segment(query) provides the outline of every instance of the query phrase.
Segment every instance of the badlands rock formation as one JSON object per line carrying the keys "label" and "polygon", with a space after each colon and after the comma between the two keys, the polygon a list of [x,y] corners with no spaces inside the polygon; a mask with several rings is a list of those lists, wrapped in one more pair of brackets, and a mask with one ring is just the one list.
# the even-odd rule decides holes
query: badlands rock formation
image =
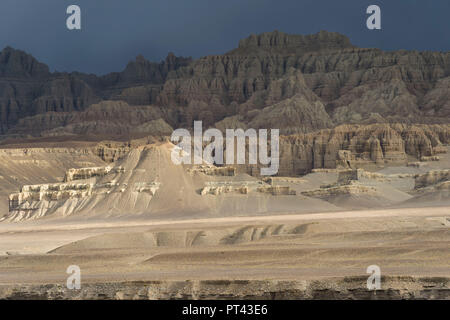
{"label": "badlands rock formation", "polygon": [[[342,34],[322,31],[313,35],[290,35],[276,31],[241,39],[237,48],[224,54],[192,59],[169,54],[165,60],[154,64],[140,55],[122,71],[100,76],[77,73],[50,73],[49,68],[26,53],[8,47],[0,51],[0,277],[0,298],[239,298],[448,298],[450,175],[450,54],[446,52],[391,51],[357,48]],[[280,129],[280,164],[277,176],[261,177],[259,165],[223,165],[211,163],[176,165],[170,160],[174,145],[167,140],[175,128],[192,129],[193,120],[203,120],[203,129]],[[67,266],[76,263],[83,269],[83,290],[64,290]],[[367,266],[380,263],[383,274],[383,290],[366,291]]]}
{"label": "badlands rock formation", "polygon": [[[113,73],[100,77],[78,73],[50,73],[48,67],[24,52],[7,47],[0,52],[0,131],[4,134],[22,118],[50,112],[45,118],[51,117],[52,113],[82,111],[92,104],[105,99],[118,97],[122,100],[137,104],[150,104],[154,100],[151,96],[155,86],[162,84],[170,71],[190,63],[190,59],[178,58],[171,54],[162,63],[151,63],[139,55],[135,61],[129,63],[123,72]],[[29,125],[30,134],[36,134],[31,129],[36,130]],[[124,88],[130,87],[135,88],[124,92]],[[41,121],[38,117],[33,125]],[[59,115],[53,115],[54,119]]]}
{"label": "badlands rock formation", "polygon": [[48,67],[24,52],[7,47],[0,54],[0,129],[1,133],[6,133],[8,129],[14,125],[20,118],[50,111],[56,112],[81,110],[91,104],[100,100],[90,86],[73,74],[51,74]]}
{"label": "badlands rock formation", "polygon": [[17,135],[31,135],[38,134],[42,136],[87,135],[100,136],[112,138],[115,137],[129,137],[143,135],[166,136],[171,134],[173,130],[162,118],[164,113],[157,107],[147,106],[129,106],[126,102],[120,101],[103,101],[97,104],[94,104],[80,112],[50,112],[20,119],[15,127],[8,132]]}
{"label": "badlands rock formation", "polygon": [[[251,36],[239,42],[238,48],[222,55],[208,56],[195,60],[170,54],[161,63],[151,63],[140,55],[122,71],[100,77],[79,73],[50,73],[48,67],[22,51],[6,48],[0,52],[0,125],[3,162],[0,166],[3,182],[0,186],[4,199],[1,216],[16,220],[48,216],[58,217],[77,214],[106,216],[130,213],[152,217],[165,214],[257,214],[290,210],[334,210],[353,207],[356,201],[363,207],[400,203],[430,192],[434,194],[447,188],[448,177],[441,172],[450,166],[447,153],[450,142],[450,120],[448,116],[450,53],[403,51],[384,52],[377,49],[356,48],[344,35],[322,31],[314,35],[290,35],[276,31]],[[280,129],[280,165],[277,179],[263,180],[256,165],[215,166],[211,164],[184,167],[174,166],[170,159],[171,144],[165,143],[175,127],[191,129],[194,120],[203,120],[203,126],[221,129]],[[342,183],[343,170],[353,171],[359,168],[370,170],[348,183]],[[404,177],[373,173],[390,167],[405,168],[397,171]],[[304,175],[305,179],[291,180]]]}
{"label": "badlands rock formation", "polygon": [[[410,156],[417,160],[425,156],[433,156],[442,152],[447,152],[443,148],[450,140],[450,125],[416,125],[394,124],[373,124],[371,125],[346,125],[338,126],[333,129],[322,130],[307,134],[284,136],[280,137],[280,176],[294,176],[307,173],[314,169],[327,168],[353,168],[370,166],[375,167],[382,167],[386,165],[406,165]],[[249,167],[248,172],[254,172]]]}
{"label": "badlands rock formation", "polygon": [[4,200],[0,202],[0,218],[8,213],[8,195],[12,193],[16,193],[25,185],[48,184],[52,184],[63,181],[65,173],[69,168],[104,166],[107,164],[88,146],[71,145],[66,144],[66,147],[53,147],[41,148],[37,147],[31,148],[8,148],[0,150],[0,197]]}
{"label": "badlands rock formation", "polygon": [[[214,214],[232,215],[245,212],[252,214],[291,209],[303,202],[301,198],[295,198],[296,192],[288,185],[283,185],[276,180],[269,183],[244,174],[237,175],[234,167],[216,167],[212,165],[180,166],[174,165],[170,160],[170,155],[173,145],[168,143],[136,146],[120,160],[111,165],[68,169],[60,180],[47,183],[20,186],[19,190],[9,194],[9,211],[3,215],[3,220],[17,221],[47,217],[59,218],[74,215],[89,218],[110,216],[140,216],[156,217],[167,214],[207,216]],[[228,194],[235,195],[243,195],[230,202],[216,195]],[[294,197],[286,202],[286,197]],[[94,146],[90,151],[93,155]]]}
{"label": "badlands rock formation", "polygon": [[[9,136],[30,134],[38,136],[43,132],[62,126],[70,126],[62,132],[58,130],[52,134],[90,130],[93,124],[76,114],[101,100],[121,100],[131,105],[150,106],[156,112],[149,121],[161,119],[173,127],[191,127],[194,120],[203,120],[207,126],[235,123],[240,125],[278,127],[287,134],[308,132],[346,123],[448,123],[448,100],[450,69],[450,53],[404,51],[384,52],[377,49],[364,49],[353,46],[348,38],[340,34],[322,31],[314,35],[290,35],[277,31],[249,37],[240,41],[238,48],[223,55],[209,56],[195,60],[176,57],[171,54],[161,63],[152,63],[139,56],[127,65],[126,70],[100,77],[78,73],[50,73],[47,67],[26,53],[7,47],[0,54],[0,116],[1,132]],[[72,123],[80,120],[87,121],[87,125]],[[66,118],[78,118],[67,123]],[[140,114],[134,108],[132,114]],[[146,132],[148,126],[139,130]]]}
{"label": "badlands rock formation", "polygon": [[[17,221],[46,217],[57,218],[70,216],[90,218],[111,217],[141,217],[154,218],[165,216],[180,216],[208,217],[212,215],[259,214],[292,211],[334,211],[340,208],[356,209],[397,205],[423,197],[425,190],[430,198],[439,195],[440,202],[449,198],[441,192],[448,192],[450,177],[447,170],[427,170],[427,166],[439,167],[440,161],[431,161],[419,167],[410,167],[397,163],[391,169],[399,173],[389,174],[367,171],[358,167],[380,170],[391,165],[386,163],[379,167],[371,159],[340,166],[341,160],[337,160],[332,168],[317,168],[300,178],[282,176],[262,179],[242,172],[242,168],[238,166],[217,167],[211,164],[193,165],[175,165],[170,160],[173,145],[169,143],[135,145],[118,160],[107,165],[76,168],[70,168],[57,179],[37,184],[26,184],[13,188],[9,187],[9,210],[4,212],[2,220]],[[95,153],[98,145],[84,151],[102,161]],[[444,165],[450,162],[449,154],[443,154]],[[408,168],[409,172],[423,172],[418,174],[404,173],[402,168]]]}
{"label": "badlands rock formation", "polygon": [[415,176],[415,189],[417,189],[435,185],[440,183],[442,182],[446,182],[450,181],[450,169],[446,169],[448,170],[433,170],[423,174],[419,174]]}

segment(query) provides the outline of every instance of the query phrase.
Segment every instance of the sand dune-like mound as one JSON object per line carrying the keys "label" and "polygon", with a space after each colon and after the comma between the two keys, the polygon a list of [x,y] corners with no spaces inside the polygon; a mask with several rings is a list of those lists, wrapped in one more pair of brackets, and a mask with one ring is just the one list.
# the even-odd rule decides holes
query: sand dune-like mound
{"label": "sand dune-like mound", "polygon": [[[196,196],[194,182],[182,167],[173,165],[170,159],[171,145],[150,145],[136,148],[129,152],[123,160],[105,169],[98,168],[102,173],[96,173],[96,168],[90,168],[90,173],[84,169],[70,173],[76,176],[75,180],[61,184],[25,186],[19,194],[10,196],[17,206],[10,213],[8,219],[15,220],[32,219],[45,216],[68,216],[76,213],[86,217],[93,216],[110,216],[131,214],[138,215],[150,211],[163,213],[173,208],[181,208],[185,211],[200,211],[205,210],[205,205],[194,199],[202,197]],[[87,190],[83,193],[75,192],[80,189]],[[192,195],[187,197],[182,195]],[[151,200],[156,197],[156,201]]]}
{"label": "sand dune-like mound", "polygon": [[306,222],[305,224],[291,225],[278,224],[259,226],[249,225],[242,227],[228,227],[217,229],[168,231],[152,232],[153,231],[131,233],[129,232],[103,234],[87,238],[64,245],[48,252],[52,254],[72,254],[82,252],[86,250],[110,250],[133,249],[146,249],[164,247],[186,248],[193,247],[207,247],[224,245],[229,246],[267,240],[281,239],[287,237],[293,237],[307,233],[311,224]]}

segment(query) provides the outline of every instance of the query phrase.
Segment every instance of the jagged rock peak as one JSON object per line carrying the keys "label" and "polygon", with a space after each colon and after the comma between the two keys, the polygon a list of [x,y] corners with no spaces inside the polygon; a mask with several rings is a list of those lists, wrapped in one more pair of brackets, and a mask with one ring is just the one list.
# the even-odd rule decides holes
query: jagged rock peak
{"label": "jagged rock peak", "polygon": [[38,77],[45,76],[49,75],[49,70],[48,66],[38,61],[32,56],[23,51],[14,49],[10,47],[5,47],[0,53],[0,76],[7,77]]}
{"label": "jagged rock peak", "polygon": [[252,34],[247,38],[240,40],[238,48],[230,52],[230,54],[246,54],[255,53],[255,49],[256,51],[268,53],[293,54],[300,54],[306,52],[325,50],[332,50],[350,48],[356,48],[351,43],[348,37],[338,33],[334,32],[321,31],[315,34],[307,35],[295,35],[285,33],[275,30],[276,31],[264,33],[257,35]]}
{"label": "jagged rock peak", "polygon": [[136,58],[136,63],[138,63],[145,64],[149,62],[144,58],[144,56],[143,55],[139,54]]}
{"label": "jagged rock peak", "polygon": [[165,60],[158,63],[156,62],[151,62],[141,55],[138,55],[135,60],[128,63],[126,69],[122,73],[122,80],[123,80],[129,83],[147,82],[152,83],[163,83],[165,80],[169,72],[178,68],[188,65],[192,60],[191,58],[179,57],[175,56],[173,53],[169,53]]}

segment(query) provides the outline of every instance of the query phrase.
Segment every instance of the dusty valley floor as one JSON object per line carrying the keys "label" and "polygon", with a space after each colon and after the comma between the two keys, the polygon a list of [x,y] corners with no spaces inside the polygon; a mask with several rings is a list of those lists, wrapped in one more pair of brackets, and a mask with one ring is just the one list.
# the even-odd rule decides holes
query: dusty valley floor
{"label": "dusty valley floor", "polygon": [[[0,287],[11,289],[20,285],[58,285],[64,288],[67,277],[66,270],[69,265],[77,265],[81,268],[83,284],[90,284],[89,289],[92,295],[92,285],[100,285],[94,292],[102,294],[102,285],[110,283],[117,285],[121,283],[163,281],[168,284],[172,282],[222,280],[232,283],[232,287],[227,286],[228,293],[235,292],[238,297],[246,287],[241,287],[238,280],[250,280],[252,284],[284,281],[292,285],[300,281],[322,281],[326,287],[335,281],[353,277],[352,286],[364,292],[367,279],[366,269],[370,265],[379,265],[386,280],[382,288],[401,289],[408,291],[408,282],[425,289],[411,280],[428,278],[441,279],[434,287],[445,291],[448,298],[450,247],[450,222],[449,207],[430,207],[418,209],[401,209],[343,212],[320,214],[292,214],[251,218],[239,217],[178,221],[119,221],[70,224],[39,224],[33,223],[0,225],[0,252],[7,253],[0,257]],[[406,277],[401,281],[388,280],[399,276]],[[191,288],[187,293],[180,289],[185,294],[197,292]],[[198,288],[197,294],[207,294]],[[261,288],[254,292],[266,292]],[[9,296],[5,291],[0,290],[3,295]]]}

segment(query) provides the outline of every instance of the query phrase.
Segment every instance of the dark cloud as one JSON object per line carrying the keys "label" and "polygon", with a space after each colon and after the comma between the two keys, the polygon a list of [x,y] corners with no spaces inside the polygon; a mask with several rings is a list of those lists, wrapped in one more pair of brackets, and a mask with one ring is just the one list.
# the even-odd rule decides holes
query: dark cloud
{"label": "dark cloud", "polygon": [[[363,47],[377,47],[387,50],[400,49],[450,51],[450,0],[399,0],[379,1],[357,0],[156,0],[0,0],[0,47],[10,46],[27,51],[50,66],[52,70],[102,73],[121,70],[130,59],[141,53],[150,60],[162,60],[170,50],[179,55],[198,57],[203,55],[223,53],[237,46],[238,40],[250,34],[278,30],[290,33],[307,34],[323,30],[340,32],[347,35],[355,45]],[[369,31],[365,25],[365,10],[369,4],[378,4],[382,10],[382,31]],[[71,4],[78,4],[82,10],[82,31],[68,31],[65,25],[66,9]]]}

